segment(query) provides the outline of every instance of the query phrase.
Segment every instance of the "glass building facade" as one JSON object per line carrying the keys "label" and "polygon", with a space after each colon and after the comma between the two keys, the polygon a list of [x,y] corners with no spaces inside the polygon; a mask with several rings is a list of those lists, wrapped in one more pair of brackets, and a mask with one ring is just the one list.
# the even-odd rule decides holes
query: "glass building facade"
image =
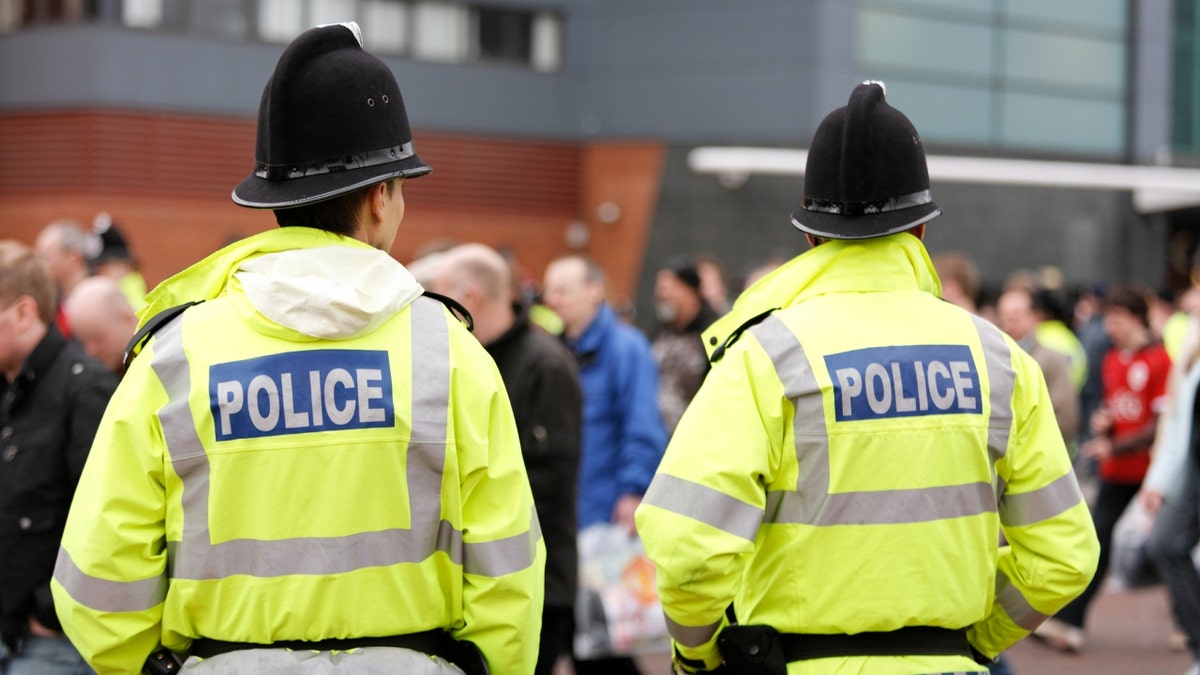
{"label": "glass building facade", "polygon": [[1123,159],[1127,148],[1129,7],[1127,0],[863,0],[857,19],[856,61],[866,77],[885,80],[891,87],[889,99],[912,118],[927,144],[987,153],[1084,156],[1112,160]]}

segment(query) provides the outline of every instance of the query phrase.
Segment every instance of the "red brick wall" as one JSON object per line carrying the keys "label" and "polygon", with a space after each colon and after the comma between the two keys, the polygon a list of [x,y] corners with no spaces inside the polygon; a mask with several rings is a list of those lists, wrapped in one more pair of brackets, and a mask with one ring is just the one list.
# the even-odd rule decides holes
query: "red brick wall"
{"label": "red brick wall", "polygon": [[[241,117],[186,115],[176,113],[91,109],[87,110],[23,110],[0,114],[0,237],[32,242],[45,223],[57,218],[73,218],[89,225],[96,212],[108,211],[130,241],[151,286],[232,240],[275,226],[272,213],[233,206],[228,194],[253,166],[254,120]],[[565,236],[569,223],[583,221],[593,234],[586,250],[610,271],[617,294],[633,295],[656,197],[663,150],[655,143],[584,144],[416,131],[417,152],[435,169],[432,175],[406,184],[407,215],[392,254],[406,262],[429,243],[439,240],[476,241],[512,248],[530,275],[537,279],[550,259],[568,250]],[[597,208],[605,200],[620,204],[621,216],[613,223],[600,223]]]}

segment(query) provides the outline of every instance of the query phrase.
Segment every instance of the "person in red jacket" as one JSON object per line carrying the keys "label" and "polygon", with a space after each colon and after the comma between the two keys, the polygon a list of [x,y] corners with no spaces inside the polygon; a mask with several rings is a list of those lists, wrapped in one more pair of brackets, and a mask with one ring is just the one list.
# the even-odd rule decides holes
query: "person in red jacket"
{"label": "person in red jacket", "polygon": [[1116,286],[1107,293],[1104,302],[1104,325],[1113,345],[1102,362],[1103,397],[1101,407],[1092,415],[1090,424],[1093,437],[1081,446],[1081,452],[1098,463],[1099,490],[1092,507],[1095,528],[1101,543],[1101,551],[1096,575],[1084,593],[1034,632],[1053,647],[1067,651],[1080,651],[1085,645],[1084,621],[1088,607],[1103,582],[1109,559],[1111,536],[1117,520],[1138,492],[1150,462],[1150,449],[1154,439],[1158,415],[1165,403],[1170,358],[1162,344],[1150,331],[1145,294],[1132,286]]}

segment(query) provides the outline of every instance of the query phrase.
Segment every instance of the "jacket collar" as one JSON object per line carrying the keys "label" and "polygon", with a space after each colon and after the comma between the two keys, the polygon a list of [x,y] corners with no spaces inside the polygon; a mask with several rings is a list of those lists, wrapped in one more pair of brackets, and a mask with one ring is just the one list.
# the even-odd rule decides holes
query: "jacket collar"
{"label": "jacket collar", "polygon": [[917,290],[940,296],[942,287],[923,243],[910,233],[905,232],[883,237],[861,240],[829,240],[794,258],[762,278],[739,296],[730,312],[713,323],[703,334],[705,348],[709,355],[743,324],[767,311],[791,306],[808,299],[833,292],[873,292],[907,290]]}
{"label": "jacket collar", "polygon": [[577,340],[567,340],[567,344],[578,357],[587,357],[598,351],[611,327],[618,319],[615,312],[608,303],[604,302],[600,305],[594,318]]}
{"label": "jacket collar", "polygon": [[147,296],[147,305],[138,316],[141,325],[161,311],[186,302],[208,300],[229,291],[242,312],[260,331],[291,339],[342,339],[369,332],[414,300],[423,290],[410,273],[389,255],[355,239],[311,228],[287,227],[267,231],[229,245],[162,283]]}

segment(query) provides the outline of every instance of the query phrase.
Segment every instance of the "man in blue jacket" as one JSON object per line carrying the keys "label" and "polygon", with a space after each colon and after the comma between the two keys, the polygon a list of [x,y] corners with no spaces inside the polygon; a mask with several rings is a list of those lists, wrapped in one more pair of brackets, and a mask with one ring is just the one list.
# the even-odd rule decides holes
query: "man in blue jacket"
{"label": "man in blue jacket", "polygon": [[[606,300],[607,284],[603,271],[593,260],[574,255],[555,260],[546,269],[543,292],[545,304],[559,315],[564,325],[563,338],[579,363],[584,407],[578,494],[578,526],[581,531],[594,524],[613,522],[625,526],[634,533],[634,514],[656,470],[666,445],[666,434],[657,409],[658,372],[647,340],[637,329],[622,322]],[[631,659],[576,661],[576,672],[581,675],[593,672],[611,674],[639,672]]]}

